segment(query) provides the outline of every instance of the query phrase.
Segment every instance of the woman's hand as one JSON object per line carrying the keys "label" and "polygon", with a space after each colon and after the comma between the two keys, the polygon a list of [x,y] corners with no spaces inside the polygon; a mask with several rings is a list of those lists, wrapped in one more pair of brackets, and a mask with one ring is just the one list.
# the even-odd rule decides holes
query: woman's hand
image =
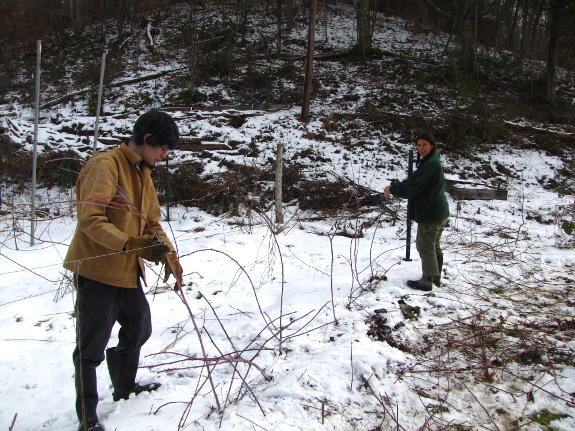
{"label": "woman's hand", "polygon": [[391,194],[391,190],[390,192],[391,187],[391,183],[390,185],[386,186],[384,190],[384,194],[387,196],[390,196]]}

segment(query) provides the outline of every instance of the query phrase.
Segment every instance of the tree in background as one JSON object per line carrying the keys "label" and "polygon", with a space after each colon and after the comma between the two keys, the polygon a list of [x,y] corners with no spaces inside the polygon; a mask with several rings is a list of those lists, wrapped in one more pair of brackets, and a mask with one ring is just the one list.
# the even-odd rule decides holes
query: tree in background
{"label": "tree in background", "polygon": [[365,57],[367,52],[371,49],[372,45],[374,27],[376,14],[375,13],[375,0],[353,0],[353,5],[356,11],[357,21],[357,50]]}
{"label": "tree in background", "polygon": [[[478,69],[478,46],[483,45],[516,53],[519,68],[524,59],[546,61],[548,66],[544,74],[537,77],[542,85],[540,95],[550,102],[555,100],[556,77],[559,69],[565,66],[575,71],[575,0],[327,0],[319,3],[318,7],[339,3],[353,6],[356,13],[356,46],[359,53],[365,56],[372,47],[377,11],[390,15],[403,17],[413,22],[415,31],[432,31],[445,33],[459,40],[455,54],[461,71],[477,79],[480,75]],[[30,67],[37,38],[42,40],[45,66],[60,64],[58,58],[67,46],[74,43],[87,26],[100,25],[102,38],[94,42],[109,44],[114,35],[110,34],[109,23],[117,26],[117,40],[124,43],[125,34],[140,17],[145,18],[169,13],[171,5],[182,4],[182,0],[0,0],[0,89],[18,90],[21,83],[19,70]],[[259,29],[251,18],[264,7],[267,19],[273,19],[277,28],[276,33],[269,36],[269,47],[275,48],[276,54],[283,54],[285,39],[295,23],[300,23],[308,2],[297,0],[212,0],[187,0],[190,9],[204,10],[217,4],[221,12],[208,16],[221,22],[221,37],[227,41],[225,47],[232,53],[236,43],[246,47],[249,33]],[[196,32],[194,53],[203,46]],[[58,72],[54,66],[53,74],[46,74],[46,79],[53,77],[57,83]],[[112,46],[110,57],[121,58],[121,52],[115,52]],[[221,64],[228,63],[223,55]],[[226,38],[234,31],[233,38]]]}
{"label": "tree in background", "polygon": [[85,23],[85,0],[69,0],[69,9],[70,17],[74,33],[78,35],[84,31]]}
{"label": "tree in background", "polygon": [[548,28],[549,38],[547,66],[544,89],[544,99],[549,103],[554,104],[556,100],[556,83],[558,60],[561,42],[571,40],[572,44],[575,22],[575,5],[572,0],[550,0],[548,12]]}
{"label": "tree in background", "polygon": [[308,33],[308,41],[305,71],[303,96],[302,105],[301,120],[305,122],[309,121],[309,110],[311,101],[313,70],[313,60],[315,41],[316,18],[317,14],[317,0],[310,0],[309,26]]}
{"label": "tree in background", "polygon": [[117,7],[117,26],[118,38],[122,38],[124,33],[124,29],[127,22],[130,29],[132,25],[133,12],[136,0],[118,0]]}
{"label": "tree in background", "polygon": [[477,0],[469,0],[462,2],[463,8],[460,29],[461,50],[460,55],[460,66],[463,72],[476,76],[477,74],[477,44],[478,22],[478,10],[479,6]]}

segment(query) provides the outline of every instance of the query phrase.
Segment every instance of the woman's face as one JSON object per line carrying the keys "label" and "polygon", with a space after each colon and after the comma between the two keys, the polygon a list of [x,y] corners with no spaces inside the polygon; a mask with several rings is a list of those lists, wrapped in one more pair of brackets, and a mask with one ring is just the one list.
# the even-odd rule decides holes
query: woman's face
{"label": "woman's face", "polygon": [[433,147],[429,141],[422,139],[418,139],[417,142],[417,149],[421,157],[425,157],[426,156],[432,151]]}

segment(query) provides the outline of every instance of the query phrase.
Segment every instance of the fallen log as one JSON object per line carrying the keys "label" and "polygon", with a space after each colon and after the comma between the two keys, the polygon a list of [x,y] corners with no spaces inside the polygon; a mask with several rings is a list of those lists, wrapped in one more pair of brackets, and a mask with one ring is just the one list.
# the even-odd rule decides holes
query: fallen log
{"label": "fallen log", "polygon": [[226,144],[215,142],[207,142],[203,141],[199,142],[183,142],[181,139],[180,142],[176,149],[182,151],[190,151],[194,152],[209,151],[228,151],[232,149]]}
{"label": "fallen log", "polygon": [[[181,135],[178,146],[174,149],[184,151],[191,151],[195,152],[206,151],[231,150],[231,149],[227,144],[218,142],[204,141],[201,138],[189,136],[182,136]],[[127,135],[115,135],[111,137],[104,137],[102,136],[98,137],[98,141],[106,145],[118,145],[123,142],[127,144],[131,137]]]}
{"label": "fallen log", "polygon": [[[314,61],[328,60],[335,60],[344,58],[357,56],[359,54],[353,50],[344,50],[344,51],[322,54],[317,54],[313,56]],[[404,60],[422,62],[421,58],[386,50],[382,50],[379,52],[383,55],[400,59]],[[289,61],[294,61],[303,60],[307,57],[303,54],[286,54],[283,58]],[[425,64],[436,64],[426,61]]]}
{"label": "fallen log", "polygon": [[544,128],[518,122],[506,121],[505,120],[505,124],[509,127],[516,130],[524,130],[532,132],[537,134],[548,135],[552,136],[561,140],[568,141],[575,141],[575,133]]}
{"label": "fallen log", "polygon": [[455,200],[507,200],[508,195],[508,191],[505,189],[488,186],[484,184],[462,181],[445,179],[445,190],[452,195]]}
{"label": "fallen log", "polygon": [[[181,68],[176,68],[138,77],[115,82],[108,84],[107,87],[119,87],[124,85],[136,83],[145,81],[153,79],[167,75],[176,71],[184,69],[184,67],[179,67]],[[93,87],[89,87],[65,95],[47,102],[41,105],[39,109],[44,109],[56,105],[73,97],[81,95],[93,90]]]}
{"label": "fallen log", "polygon": [[114,145],[118,145],[123,142],[127,142],[117,138],[111,137],[105,137],[99,136],[98,138],[98,142],[102,143],[105,145],[109,146]]}
{"label": "fallen log", "polygon": [[246,111],[258,111],[273,112],[289,108],[291,106],[287,104],[253,104],[251,105],[241,104],[229,105],[201,106],[163,106],[157,109],[168,112],[177,112],[199,114],[205,113],[227,115],[243,114]]}

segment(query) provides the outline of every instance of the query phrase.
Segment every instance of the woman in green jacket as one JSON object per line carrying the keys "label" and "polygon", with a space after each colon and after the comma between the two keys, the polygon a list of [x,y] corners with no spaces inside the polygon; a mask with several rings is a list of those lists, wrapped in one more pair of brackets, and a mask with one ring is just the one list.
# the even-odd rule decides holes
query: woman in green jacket
{"label": "woman in green jacket", "polygon": [[445,182],[443,170],[436,149],[435,137],[429,132],[420,133],[416,139],[418,154],[417,168],[410,178],[400,182],[393,182],[384,189],[384,194],[412,200],[409,217],[418,223],[416,242],[416,247],[421,259],[422,269],[422,276],[420,280],[408,280],[407,285],[412,288],[425,291],[431,291],[433,284],[440,286],[441,271],[443,263],[443,254],[440,244],[441,237],[449,216],[449,208],[445,193]]}

